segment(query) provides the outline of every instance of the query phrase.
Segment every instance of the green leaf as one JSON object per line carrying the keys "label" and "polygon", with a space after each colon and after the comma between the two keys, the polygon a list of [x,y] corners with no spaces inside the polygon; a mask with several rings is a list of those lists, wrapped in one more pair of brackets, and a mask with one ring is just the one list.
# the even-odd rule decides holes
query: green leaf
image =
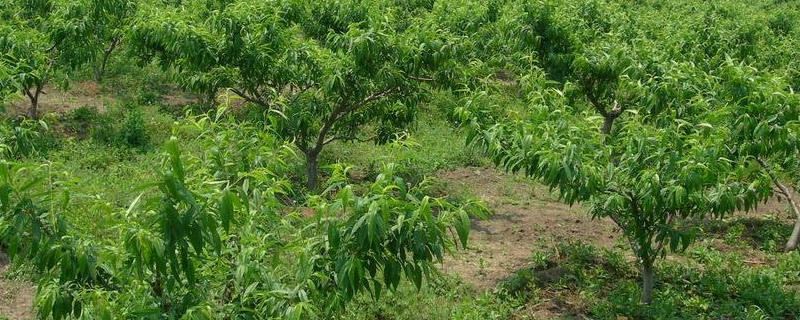
{"label": "green leaf", "polygon": [[462,210],[458,210],[455,221],[454,225],[456,229],[459,239],[461,243],[462,247],[466,249],[468,237],[470,229],[470,225],[471,221],[466,211]]}

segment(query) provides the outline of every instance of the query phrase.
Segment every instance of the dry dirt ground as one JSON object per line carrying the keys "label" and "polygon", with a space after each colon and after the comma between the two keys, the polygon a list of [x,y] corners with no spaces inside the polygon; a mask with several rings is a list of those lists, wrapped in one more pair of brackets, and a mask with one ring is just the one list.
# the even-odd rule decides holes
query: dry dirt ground
{"label": "dry dirt ground", "polygon": [[[39,99],[39,112],[43,114],[46,113],[65,114],[72,110],[86,106],[94,108],[100,112],[104,112],[106,107],[118,102],[115,97],[103,91],[97,83],[93,81],[83,81],[70,84],[69,89],[65,91],[51,85],[45,85]],[[169,87],[166,94],[161,95],[161,101],[164,105],[172,107],[181,107],[198,101],[193,95],[182,92],[178,87]],[[29,105],[29,101],[26,96],[21,96],[8,104],[7,109],[8,114],[13,115],[22,115],[26,114]]]}
{"label": "dry dirt ground", "polygon": [[[469,241],[469,250],[456,252],[455,259],[447,261],[441,266],[444,272],[457,275],[480,291],[493,288],[501,281],[519,269],[526,267],[534,249],[539,251],[553,248],[560,240],[581,241],[597,247],[610,249],[616,247],[624,251],[628,248],[615,224],[608,218],[592,219],[578,206],[570,206],[560,202],[546,188],[534,184],[522,177],[500,173],[492,168],[469,167],[439,172],[438,176],[452,192],[473,195],[484,201],[493,213],[487,220],[473,220]],[[775,199],[761,205],[754,211],[735,214],[740,217],[762,217],[766,214],[774,214],[783,210],[786,204]],[[759,251],[747,252],[751,264],[764,264],[764,257]],[[712,246],[723,252],[733,250],[718,239],[713,239]],[[670,255],[669,259],[681,259]]]}
{"label": "dry dirt ground", "polygon": [[[58,114],[62,114],[84,106],[94,107],[99,111],[105,111],[105,106],[115,101],[112,97],[102,94],[98,85],[92,81],[72,83],[70,87],[66,92],[51,85],[46,85],[40,95],[39,102],[39,109],[41,113],[50,112]],[[25,97],[21,97],[11,103],[8,108],[9,114],[25,114],[29,105],[29,100]]]}
{"label": "dry dirt ground", "polygon": [[613,222],[609,219],[599,219],[593,220],[577,206],[571,207],[555,200],[546,189],[535,185],[520,177],[502,174],[493,169],[471,167],[438,173],[439,178],[453,190],[476,196],[485,202],[493,214],[488,220],[474,220],[469,238],[469,250],[457,252],[454,260],[446,261],[441,267],[444,272],[460,276],[465,281],[480,291],[492,288],[515,271],[527,265],[533,249],[545,249],[553,246],[561,240],[581,240],[599,247],[610,248],[617,244],[618,233]]}
{"label": "dry dirt ground", "polygon": [[32,303],[35,292],[35,286],[31,283],[23,281],[9,280],[4,278],[4,274],[7,268],[5,258],[0,256],[0,319],[21,320],[34,319],[34,314],[32,308]]}

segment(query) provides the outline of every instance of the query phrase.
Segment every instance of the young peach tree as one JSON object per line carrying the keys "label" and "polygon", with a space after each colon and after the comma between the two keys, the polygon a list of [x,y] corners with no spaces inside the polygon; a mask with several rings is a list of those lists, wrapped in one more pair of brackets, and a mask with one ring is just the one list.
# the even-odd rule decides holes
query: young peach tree
{"label": "young peach tree", "polygon": [[[508,171],[522,173],[547,185],[569,204],[582,204],[593,217],[612,219],[620,229],[638,261],[642,277],[641,303],[649,303],[653,298],[656,261],[670,252],[684,250],[694,239],[698,221],[708,217],[719,217],[737,210],[749,210],[772,195],[770,177],[764,173],[753,152],[792,143],[792,131],[772,128],[771,122],[785,122],[798,116],[788,105],[794,94],[770,84],[769,76],[756,79],[736,79],[727,75],[729,65],[758,63],[762,51],[748,49],[725,37],[742,33],[744,29],[717,35],[718,30],[730,27],[709,19],[692,22],[709,26],[704,32],[680,32],[680,26],[652,25],[631,7],[599,6],[599,2],[570,3],[557,1],[527,2],[516,10],[502,10],[498,36],[522,57],[533,56],[534,62],[520,58],[508,63],[519,76],[515,84],[519,103],[509,103],[506,95],[495,101],[496,93],[507,89],[499,84],[476,96],[459,111],[463,123],[470,128],[469,140],[484,147],[497,165]],[[758,93],[740,91],[744,85],[771,87]],[[676,32],[662,32],[661,28],[678,28]],[[709,38],[710,31],[721,38]]]}
{"label": "young peach tree", "polygon": [[274,128],[304,153],[306,161],[307,188],[316,189],[318,182],[318,158],[324,147],[335,141],[365,140],[380,143],[392,139],[415,119],[419,104],[426,96],[426,85],[445,82],[454,68],[445,73],[438,73],[449,61],[453,45],[451,40],[434,28],[430,17],[421,9],[419,13],[404,15],[406,28],[396,27],[394,18],[380,10],[384,4],[393,10],[390,2],[335,1],[331,2],[233,1],[214,10],[189,6],[178,8],[155,7],[144,11],[132,29],[131,38],[141,56],[156,57],[165,66],[178,70],[180,82],[189,89],[212,97],[225,88],[269,114]]}
{"label": "young peach tree", "polygon": [[785,79],[758,70],[750,66],[730,61],[722,69],[721,75],[725,83],[724,88],[726,95],[737,101],[737,107],[730,110],[734,118],[729,124],[733,135],[727,144],[731,153],[737,156],[747,158],[761,169],[751,173],[755,176],[764,175],[771,181],[773,192],[781,198],[787,200],[788,206],[795,220],[792,231],[784,247],[786,252],[796,249],[800,240],[800,208],[795,197],[795,190],[789,185],[800,177],[797,159],[800,154],[800,97],[794,93]]}
{"label": "young peach tree", "polygon": [[28,116],[32,118],[38,118],[40,97],[47,82],[51,80],[56,73],[68,73],[87,63],[95,62],[96,77],[100,81],[110,55],[120,43],[126,16],[133,13],[133,2],[125,0],[37,1],[12,0],[0,7],[0,49],[0,61],[5,67],[7,75],[1,80],[2,84],[13,83],[29,101]]}
{"label": "young peach tree", "polygon": [[[565,104],[562,96],[554,89],[545,89],[547,98],[540,104],[535,104],[522,116],[476,130],[471,137],[472,141],[483,145],[497,166],[511,172],[518,172],[534,178],[557,191],[561,199],[569,204],[581,203],[594,218],[611,218],[622,231],[639,263],[643,285],[641,302],[651,302],[655,277],[654,263],[668,252],[684,250],[695,239],[695,227],[692,222],[708,216],[719,216],[738,210],[750,209],[757,203],[759,190],[739,180],[740,168],[745,164],[729,157],[725,147],[726,127],[716,122],[691,122],[680,119],[659,119],[630,109],[619,116],[614,132],[610,134],[603,131],[605,120],[588,110]],[[469,119],[477,129],[476,119]]]}

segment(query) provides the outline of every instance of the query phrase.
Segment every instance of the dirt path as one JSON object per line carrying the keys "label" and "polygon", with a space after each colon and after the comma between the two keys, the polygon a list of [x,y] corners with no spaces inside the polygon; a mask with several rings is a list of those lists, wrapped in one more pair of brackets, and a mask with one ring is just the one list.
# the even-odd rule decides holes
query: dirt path
{"label": "dirt path", "polygon": [[21,281],[10,280],[4,279],[4,273],[7,267],[0,260],[0,319],[21,320],[34,319],[34,314],[32,308],[32,303],[36,288],[32,283]]}
{"label": "dirt path", "polygon": [[455,260],[445,262],[441,267],[444,272],[458,275],[478,290],[490,289],[515,271],[527,265],[533,249],[544,249],[552,246],[560,240],[581,240],[599,247],[610,248],[614,246],[619,235],[610,219],[591,220],[578,206],[572,207],[556,201],[545,188],[536,187],[525,179],[514,176],[502,174],[493,169],[471,167],[442,172],[437,175],[454,191],[475,195],[484,201],[494,214],[488,221],[474,221],[469,242],[469,250],[457,253]]}

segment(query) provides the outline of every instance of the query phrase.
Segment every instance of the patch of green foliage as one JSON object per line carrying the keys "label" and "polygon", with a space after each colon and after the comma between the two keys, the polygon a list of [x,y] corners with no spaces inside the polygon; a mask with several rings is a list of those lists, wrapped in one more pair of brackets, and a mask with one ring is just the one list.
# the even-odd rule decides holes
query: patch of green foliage
{"label": "patch of green foliage", "polygon": [[381,164],[387,162],[393,162],[403,165],[403,175],[412,181],[419,181],[425,176],[430,176],[441,170],[450,170],[461,167],[486,165],[484,155],[473,148],[465,145],[463,135],[443,118],[445,117],[436,111],[429,111],[422,116],[416,124],[399,139],[386,145],[379,145],[369,142],[334,142],[330,155],[322,158],[330,162],[342,161],[353,165],[360,170],[363,178],[368,180],[374,178],[380,169]]}
{"label": "patch of green foliage", "polygon": [[582,243],[559,243],[555,249],[544,253],[545,259],[533,264],[531,268],[521,269],[499,286],[513,297],[524,297],[530,305],[540,301],[543,292],[556,303],[556,309],[562,317],[577,317],[583,314],[594,319],[618,319],[622,317],[637,319],[792,319],[800,316],[800,294],[793,288],[800,283],[800,255],[796,252],[771,256],[766,264],[755,266],[748,264],[748,258],[735,251],[724,253],[715,249],[708,243],[698,244],[678,259],[659,262],[658,289],[650,305],[643,305],[638,302],[641,289],[637,281],[638,273],[628,265],[626,257],[616,250],[599,249]]}
{"label": "patch of green foliage", "polygon": [[177,136],[166,142],[165,153],[158,154],[156,179],[140,189],[140,193],[127,208],[104,203],[104,198],[90,199],[92,213],[115,217],[105,226],[116,232],[100,237],[87,237],[87,232],[70,224],[71,217],[86,204],[72,205],[76,182],[67,179],[52,166],[0,161],[0,239],[12,259],[33,265],[39,286],[35,301],[40,317],[61,319],[68,317],[112,318],[166,315],[207,319],[229,316],[266,315],[294,320],[334,316],[356,295],[365,291],[377,298],[399,286],[401,279],[408,279],[418,288],[435,272],[433,262],[440,261],[453,246],[465,247],[469,230],[469,212],[481,213],[479,206],[469,202],[459,206],[425,195],[426,184],[409,184],[394,174],[395,166],[387,164],[362,195],[346,182],[346,167],[336,167],[322,194],[308,197],[299,209],[285,204],[292,192],[283,172],[288,161],[297,158],[292,149],[263,130],[219,116],[215,120],[206,116],[186,118],[173,129],[174,134],[192,139],[197,149],[179,147]]}

